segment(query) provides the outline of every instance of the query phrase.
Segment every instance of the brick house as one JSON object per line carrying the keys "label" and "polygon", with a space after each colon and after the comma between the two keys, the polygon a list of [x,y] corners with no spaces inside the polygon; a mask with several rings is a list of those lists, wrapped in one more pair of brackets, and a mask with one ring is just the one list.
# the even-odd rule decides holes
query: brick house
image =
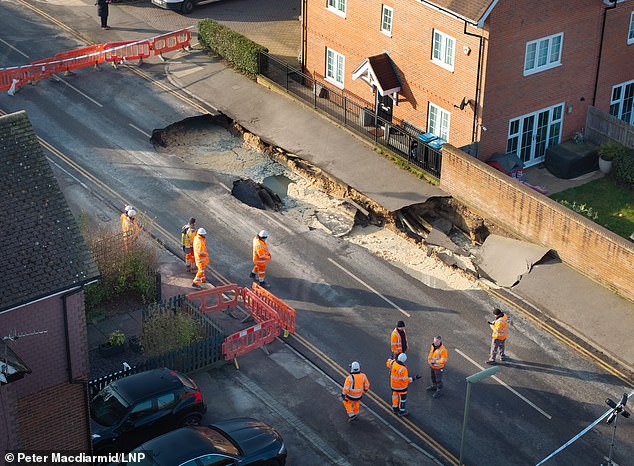
{"label": "brick house", "polygon": [[521,0],[304,0],[302,61],[305,72],[373,105],[381,117],[399,122],[406,121],[486,160],[495,153],[515,152],[529,166],[542,162],[547,147],[569,139],[584,127],[588,106],[593,105],[634,125],[634,0]]}
{"label": "brick house", "polygon": [[[25,112],[24,111],[0,117],[0,214],[3,219],[0,225],[0,256],[4,259],[0,278],[0,335],[3,339],[0,349],[0,368],[13,372],[13,377],[0,377],[0,435],[0,452],[6,449],[59,450],[90,450],[90,432],[87,391],[85,384],[88,374],[88,360],[83,285],[98,279],[98,272]],[[39,331],[46,333],[29,336],[20,336]]]}

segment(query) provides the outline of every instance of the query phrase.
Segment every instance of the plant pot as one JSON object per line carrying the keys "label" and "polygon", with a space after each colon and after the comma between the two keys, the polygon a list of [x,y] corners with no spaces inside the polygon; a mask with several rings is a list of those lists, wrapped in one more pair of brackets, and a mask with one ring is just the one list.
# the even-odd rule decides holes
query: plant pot
{"label": "plant pot", "polygon": [[613,161],[611,160],[604,160],[603,158],[599,157],[599,169],[602,173],[607,174],[611,171]]}
{"label": "plant pot", "polygon": [[128,343],[130,348],[133,352],[140,353],[142,352],[142,349],[140,340],[135,336],[131,336],[133,337],[128,338]]}
{"label": "plant pot", "polygon": [[125,349],[125,345],[119,345],[113,346],[108,343],[104,343],[99,345],[98,351],[101,356],[106,357],[112,357],[120,355],[124,353]]}

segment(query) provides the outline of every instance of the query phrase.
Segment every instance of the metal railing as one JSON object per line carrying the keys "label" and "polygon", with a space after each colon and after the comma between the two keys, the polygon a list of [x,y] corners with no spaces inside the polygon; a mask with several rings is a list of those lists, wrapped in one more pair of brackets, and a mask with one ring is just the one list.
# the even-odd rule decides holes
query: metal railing
{"label": "metal railing", "polygon": [[362,100],[324,82],[319,81],[264,52],[259,53],[259,73],[288,92],[301,99],[353,131],[396,154],[403,161],[439,178],[441,171],[441,149],[437,149],[422,141],[417,137],[422,131],[407,123],[397,124],[386,120],[378,115],[368,102]]}

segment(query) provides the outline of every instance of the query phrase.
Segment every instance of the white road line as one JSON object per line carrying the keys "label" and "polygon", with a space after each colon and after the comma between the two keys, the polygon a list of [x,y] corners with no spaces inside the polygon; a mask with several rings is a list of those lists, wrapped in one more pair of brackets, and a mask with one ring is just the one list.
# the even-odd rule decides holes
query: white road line
{"label": "white road line", "polygon": [[349,271],[341,265],[335,261],[328,257],[328,260],[343,271],[363,285],[367,288],[385,301],[407,317],[411,317],[411,315],[407,312],[402,309],[392,301],[380,293],[368,284]]}
{"label": "white road line", "polygon": [[273,222],[288,233],[293,235],[294,231],[287,227],[281,222],[276,219],[267,213],[263,211],[262,214],[263,215],[271,221]]}
{"label": "white road line", "polygon": [[129,127],[130,125],[131,127],[139,132],[149,138],[151,138],[151,135],[146,132],[138,127],[131,123],[129,123]]}
{"label": "white road line", "polygon": [[56,76],[54,76],[56,80],[63,83],[75,91],[101,108],[103,105],[92,98],[74,86],[62,79],[55,75]]}
{"label": "white road line", "polygon": [[80,180],[72,174],[62,167],[56,162],[49,157],[46,157],[49,162],[53,164],[69,176],[84,188],[89,191],[91,191],[90,190],[86,184],[85,184]]}
{"label": "white road line", "polygon": [[12,45],[1,39],[0,40],[0,41],[8,47],[20,54],[26,58],[31,58],[27,54],[21,51]]}
{"label": "white road line", "polygon": [[227,186],[224,183],[220,182],[219,183],[223,188],[229,192],[233,191]]}
{"label": "white road line", "polygon": [[[507,384],[501,380],[496,376],[491,376],[492,380],[493,379],[513,393],[548,419],[552,419],[552,416],[547,413],[533,403],[514,389]],[[456,348],[455,351],[481,370],[486,369],[460,350]]]}
{"label": "white road line", "polygon": [[172,71],[172,74],[179,78],[204,70],[205,69],[197,65],[193,65],[191,68],[176,72]]}
{"label": "white road line", "polygon": [[[609,464],[610,464],[614,466],[619,466],[618,464],[613,461],[610,463],[606,463]],[[608,461],[611,460],[608,457],[604,456],[604,459]]]}

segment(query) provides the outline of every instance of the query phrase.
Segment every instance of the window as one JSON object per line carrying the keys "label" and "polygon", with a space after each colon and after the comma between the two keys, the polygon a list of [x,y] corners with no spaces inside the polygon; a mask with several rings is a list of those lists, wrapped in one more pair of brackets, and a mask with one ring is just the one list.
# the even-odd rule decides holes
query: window
{"label": "window", "polygon": [[429,107],[427,127],[429,132],[447,141],[449,137],[450,113],[443,109],[429,102]]}
{"label": "window", "polygon": [[326,51],[326,79],[339,87],[343,88],[344,84],[344,75],[345,57],[333,50],[328,48]]}
{"label": "window", "polygon": [[389,7],[390,6],[383,5],[382,9],[381,32],[391,37],[392,32],[392,28],[393,8]]}
{"label": "window", "polygon": [[527,43],[524,67],[524,75],[528,75],[561,65],[561,56],[563,37],[563,33],[555,35],[543,38]]}
{"label": "window", "polygon": [[634,125],[634,80],[617,85],[613,87],[610,105],[610,114],[629,124]]}
{"label": "window", "polygon": [[134,406],[130,413],[130,419],[139,419],[143,417],[149,413],[153,411],[152,399],[141,402]]}
{"label": "window", "polygon": [[454,66],[455,39],[439,31],[435,30],[433,34],[433,42],[432,61],[437,64],[453,72]]}
{"label": "window", "polygon": [[345,16],[346,12],[346,0],[328,0],[327,3],[327,7],[334,12],[342,16]]}
{"label": "window", "polygon": [[176,398],[174,393],[170,393],[159,396],[157,399],[157,407],[158,409],[162,409],[170,406],[174,404],[175,404]]}
{"label": "window", "polygon": [[631,14],[630,21],[628,39],[627,43],[630,44],[634,44],[634,10]]}

